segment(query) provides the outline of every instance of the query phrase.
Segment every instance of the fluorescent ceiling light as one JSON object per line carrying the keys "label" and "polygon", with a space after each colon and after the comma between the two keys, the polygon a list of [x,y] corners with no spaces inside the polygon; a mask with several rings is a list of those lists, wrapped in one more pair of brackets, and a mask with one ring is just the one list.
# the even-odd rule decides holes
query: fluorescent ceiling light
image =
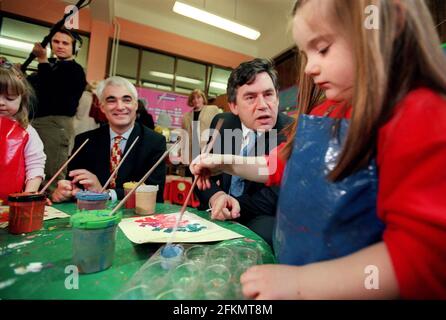
{"label": "fluorescent ceiling light", "polygon": [[211,81],[210,84],[210,86],[217,89],[226,90],[227,88],[227,84],[222,83],[213,81]]}
{"label": "fluorescent ceiling light", "polygon": [[[176,80],[183,82],[199,85],[197,84],[201,84],[202,81],[200,80],[189,78],[188,77],[176,76]],[[154,71],[150,71],[149,74],[156,77],[168,79],[172,79],[174,78],[172,74],[165,73],[161,72]]]}
{"label": "fluorescent ceiling light", "polygon": [[[173,79],[173,74],[166,73],[155,71],[149,71],[149,74],[155,77],[167,79]],[[176,76],[176,80],[183,82],[199,85],[203,82],[200,80],[189,78],[188,77]],[[227,85],[228,84],[219,82],[211,81],[210,84],[211,87],[222,90],[226,90],[227,89]]]}
{"label": "fluorescent ceiling light", "polygon": [[245,37],[249,39],[254,40],[258,39],[260,35],[259,31],[253,29],[232,21],[210,13],[205,11],[188,5],[178,1],[176,1],[172,10],[177,13],[196,20],[200,21],[236,34]]}
{"label": "fluorescent ceiling light", "polygon": [[142,84],[144,87],[148,87],[158,89],[169,91],[172,89],[170,86],[160,85],[148,82],[144,82]]}
{"label": "fluorescent ceiling light", "polygon": [[[0,45],[10,48],[18,50],[27,52],[31,52],[34,46],[34,44],[27,42],[13,39],[4,37],[0,37]],[[51,51],[51,50],[47,48],[47,54],[50,55]]]}

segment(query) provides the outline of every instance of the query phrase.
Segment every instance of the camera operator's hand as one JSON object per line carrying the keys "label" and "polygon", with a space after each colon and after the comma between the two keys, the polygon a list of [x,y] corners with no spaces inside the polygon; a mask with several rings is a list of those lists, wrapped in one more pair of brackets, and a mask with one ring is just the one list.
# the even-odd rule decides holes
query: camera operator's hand
{"label": "camera operator's hand", "polygon": [[47,54],[46,49],[42,47],[43,46],[39,43],[35,43],[34,47],[32,51],[32,52],[36,57],[39,63],[48,63]]}

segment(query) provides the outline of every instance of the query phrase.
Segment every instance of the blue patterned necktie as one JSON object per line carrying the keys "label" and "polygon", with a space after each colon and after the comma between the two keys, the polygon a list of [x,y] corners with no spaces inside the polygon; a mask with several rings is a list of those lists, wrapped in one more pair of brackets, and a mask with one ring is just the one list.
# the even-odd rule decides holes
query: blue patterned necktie
{"label": "blue patterned necktie", "polygon": [[[244,188],[244,179],[238,176],[232,176],[231,181],[231,185],[230,187],[229,194],[235,197],[241,196],[243,192]],[[249,131],[247,136],[248,140],[248,142],[243,148],[241,151],[240,155],[244,157],[248,156],[248,155],[255,144],[256,136],[255,132],[253,131]]]}

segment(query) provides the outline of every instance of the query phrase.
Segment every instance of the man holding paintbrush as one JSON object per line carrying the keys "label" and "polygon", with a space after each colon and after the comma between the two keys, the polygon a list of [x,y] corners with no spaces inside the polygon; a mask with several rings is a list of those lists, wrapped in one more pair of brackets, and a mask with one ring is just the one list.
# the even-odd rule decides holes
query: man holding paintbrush
{"label": "man holding paintbrush", "polygon": [[[211,124],[211,129],[215,128],[216,124],[220,119],[224,119],[224,123],[214,146],[212,153],[217,154],[228,154],[245,156],[256,156],[268,154],[276,146],[287,139],[281,131],[294,120],[278,111],[279,103],[279,88],[277,74],[271,62],[264,59],[256,59],[243,63],[233,70],[228,80],[227,92],[229,105],[231,112],[216,115]],[[211,218],[219,220],[235,219],[263,237],[268,243],[272,244],[272,235],[279,189],[275,187],[268,187],[263,184],[241,179],[242,178],[224,173],[213,177],[209,189],[197,192],[201,205],[208,205],[211,209]]]}
{"label": "man holding paintbrush", "polygon": [[[99,128],[79,135],[75,139],[74,151],[84,141],[88,138],[90,140],[68,166],[68,175],[67,180],[59,180],[57,188],[52,195],[53,202],[60,202],[70,200],[76,193],[82,189],[99,193],[121,158],[123,158],[136,138],[140,137],[119,169],[115,178],[111,180],[108,191],[112,200],[120,199],[124,197],[123,183],[140,180],[149,168],[153,166],[166,150],[166,141],[163,136],[144,126],[135,122],[138,98],[136,88],[126,79],[119,77],[110,77],[100,83],[97,89],[97,93],[102,109],[108,120],[108,125]],[[145,184],[158,185],[157,202],[163,202],[163,190],[165,182],[166,170],[165,164],[161,163],[147,179]]]}

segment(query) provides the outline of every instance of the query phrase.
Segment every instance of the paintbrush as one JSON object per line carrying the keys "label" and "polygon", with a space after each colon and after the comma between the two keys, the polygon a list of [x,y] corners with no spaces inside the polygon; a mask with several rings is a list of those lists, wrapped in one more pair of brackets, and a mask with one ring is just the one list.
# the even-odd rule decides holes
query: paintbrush
{"label": "paintbrush", "polygon": [[109,178],[100,191],[100,193],[103,193],[105,191],[112,179],[117,173],[120,167],[121,166],[128,155],[138,140],[139,138],[139,136],[138,135],[130,147],[127,152],[124,156],[120,161],[118,165],[113,172]]}
{"label": "paintbrush", "polygon": [[45,193],[44,192],[56,178],[69,163],[77,154],[84,146],[89,140],[88,137],[84,142],[71,156],[60,168],[48,182],[39,193],[41,194]]}
{"label": "paintbrush", "polygon": [[118,204],[110,213],[109,216],[110,216],[116,213],[125,202],[136,190],[153,172],[157,167],[164,159],[179,143],[181,139],[177,139],[177,140],[169,149],[165,151],[161,157],[159,159],[150,169],[137,183],[130,191]]}
{"label": "paintbrush", "polygon": [[[174,227],[172,233],[170,240],[166,245],[165,247],[172,245],[173,240],[179,225],[186,209],[187,205],[199,178],[199,176],[195,176],[194,179],[193,183],[181,208],[178,219],[177,219]],[[215,145],[216,138],[219,133],[224,120],[223,119],[219,119],[217,123],[211,139],[207,145],[203,148],[202,153],[208,153],[212,150],[214,143]]]}

